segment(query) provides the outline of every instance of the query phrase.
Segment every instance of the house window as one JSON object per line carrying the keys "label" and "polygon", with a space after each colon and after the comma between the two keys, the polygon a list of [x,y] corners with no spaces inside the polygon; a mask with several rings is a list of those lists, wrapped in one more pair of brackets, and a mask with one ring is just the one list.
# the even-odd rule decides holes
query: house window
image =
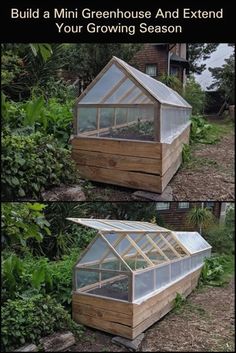
{"label": "house window", "polygon": [[214,207],[214,202],[205,202],[205,207],[211,209],[215,208]]}
{"label": "house window", "polygon": [[157,65],[155,64],[146,64],[145,71],[145,73],[152,77],[156,77],[157,75]]}
{"label": "house window", "polygon": [[179,68],[176,66],[171,66],[170,69],[170,74],[173,75],[178,76],[179,72]]}
{"label": "house window", "polygon": [[163,210],[169,210],[170,208],[170,202],[159,202],[156,204],[156,208],[158,211]]}
{"label": "house window", "polygon": [[178,202],[178,208],[181,209],[188,209],[189,207],[189,202]]}

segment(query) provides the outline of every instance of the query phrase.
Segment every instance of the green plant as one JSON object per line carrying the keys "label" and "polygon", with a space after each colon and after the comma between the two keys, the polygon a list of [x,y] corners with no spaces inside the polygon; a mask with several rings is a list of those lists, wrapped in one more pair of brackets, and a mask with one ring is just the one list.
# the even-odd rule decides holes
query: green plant
{"label": "green plant", "polygon": [[213,132],[213,128],[212,124],[207,123],[203,116],[195,115],[194,114],[191,118],[191,122],[190,141],[192,143],[196,142],[200,143],[211,144],[216,143],[219,139]]}
{"label": "green plant", "polygon": [[217,286],[218,285],[222,285],[222,276],[224,273],[224,269],[222,263],[222,259],[219,257],[211,257],[206,259],[205,259],[200,278],[200,284]]}
{"label": "green plant", "polygon": [[38,242],[42,242],[44,234],[50,235],[51,233],[49,227],[50,225],[46,219],[42,211],[46,208],[46,205],[38,203],[14,203],[10,202],[8,203],[3,203],[2,208],[1,225],[2,229],[1,240],[3,246],[9,246],[12,250],[19,251],[26,250],[28,244],[31,239],[34,239]]}
{"label": "green plant", "polygon": [[186,87],[185,85],[183,96],[186,100],[192,107],[192,114],[194,115],[198,115],[203,113],[206,102],[205,93],[202,89],[199,83],[196,82],[194,77],[192,76],[187,80]]}
{"label": "green plant", "polygon": [[183,144],[182,153],[182,159],[183,165],[185,165],[189,163],[191,161],[192,157],[191,149],[190,145],[186,144]]}
{"label": "green plant", "polygon": [[172,75],[162,74],[159,79],[162,82],[169,87],[176,91],[181,95],[183,94],[183,88],[182,83],[178,77],[174,75]]}
{"label": "green plant", "polygon": [[52,135],[43,136],[40,132],[26,136],[12,135],[6,132],[2,138],[2,182],[3,198],[7,199],[27,196],[34,197],[39,197],[42,191],[56,185],[59,185],[63,183],[72,184],[78,181],[77,171],[74,163],[71,159],[69,151],[61,147]]}
{"label": "green plant", "polygon": [[57,301],[49,296],[36,295],[29,298],[22,299],[21,297],[14,300],[7,300],[1,308],[2,322],[1,332],[2,336],[1,345],[1,351],[10,351],[15,348],[26,343],[26,342],[39,343],[39,339],[56,331],[61,330],[71,330],[78,334],[82,334],[82,327],[74,323],[71,319],[69,315]]}
{"label": "green plant", "polygon": [[178,313],[182,308],[183,306],[186,302],[186,298],[185,298],[179,293],[177,293],[174,301],[174,311]]}
{"label": "green plant", "polygon": [[212,212],[207,208],[200,207],[196,206],[196,207],[191,208],[187,216],[187,223],[198,228],[200,233],[202,232],[202,229],[205,229],[211,226],[214,222],[214,216]]}
{"label": "green plant", "polygon": [[233,254],[235,251],[234,230],[235,229],[232,229],[228,226],[224,224],[220,224],[219,226],[218,224],[210,227],[206,230],[205,229],[204,235],[208,242],[212,245],[214,253],[215,252],[221,254]]}
{"label": "green plant", "polygon": [[66,147],[68,147],[68,141],[71,133],[73,116],[72,111],[73,100],[66,100],[64,103],[60,102],[58,98],[51,98],[46,101],[42,95],[36,96],[25,102],[19,102],[17,103],[13,101],[7,100],[4,94],[2,94],[2,105],[3,127],[11,129],[11,133],[23,135],[38,131],[46,135],[51,134]]}

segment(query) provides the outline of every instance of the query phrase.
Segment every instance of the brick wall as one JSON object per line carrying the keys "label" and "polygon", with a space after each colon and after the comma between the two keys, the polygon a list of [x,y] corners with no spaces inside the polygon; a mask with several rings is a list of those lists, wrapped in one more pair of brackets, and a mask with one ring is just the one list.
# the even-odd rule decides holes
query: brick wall
{"label": "brick wall", "polygon": [[168,64],[168,53],[167,48],[165,45],[161,46],[156,46],[151,44],[145,43],[142,49],[136,53],[132,60],[131,65],[133,65],[138,69],[143,72],[145,72],[146,68],[146,64],[156,64],[157,66],[157,70],[158,74],[157,78],[163,74],[167,74]]}
{"label": "brick wall", "polygon": [[[178,230],[189,231],[198,231],[197,227],[190,226],[187,222],[187,215],[191,208],[197,206],[201,207],[201,202],[196,202],[190,203],[190,208],[186,209],[182,209],[178,208],[178,202],[170,202],[170,209],[168,210],[161,210],[157,211],[158,217],[163,223],[163,226],[167,228],[169,227],[170,229],[178,231]],[[214,207],[213,205],[212,211],[217,220],[219,221],[220,215],[220,202],[214,202]],[[206,205],[207,207],[207,203],[203,203]]]}

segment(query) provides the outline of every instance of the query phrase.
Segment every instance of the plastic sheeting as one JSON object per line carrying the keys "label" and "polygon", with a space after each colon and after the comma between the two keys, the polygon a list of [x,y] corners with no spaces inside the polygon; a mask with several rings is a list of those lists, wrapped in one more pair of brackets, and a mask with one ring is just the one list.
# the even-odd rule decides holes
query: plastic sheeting
{"label": "plastic sheeting", "polygon": [[167,106],[163,105],[161,106],[160,121],[160,127],[161,125],[160,134],[160,141],[163,142],[170,143],[173,138],[185,128],[189,125],[190,122],[191,110],[184,108],[178,108],[171,106]]}
{"label": "plastic sheeting", "polygon": [[175,234],[180,242],[182,243],[189,252],[191,254],[193,254],[197,252],[202,250],[211,249],[211,247],[209,243],[197,232],[181,232],[177,231],[179,232],[175,232]]}
{"label": "plastic sheeting", "polygon": [[190,108],[191,110],[191,107],[185,99],[178,94],[178,93],[159,81],[140,71],[136,69],[120,59],[119,59],[115,57],[115,60],[127,70],[134,78],[138,80],[139,83],[153,95],[155,99],[162,103],[170,105],[174,105],[176,106]]}

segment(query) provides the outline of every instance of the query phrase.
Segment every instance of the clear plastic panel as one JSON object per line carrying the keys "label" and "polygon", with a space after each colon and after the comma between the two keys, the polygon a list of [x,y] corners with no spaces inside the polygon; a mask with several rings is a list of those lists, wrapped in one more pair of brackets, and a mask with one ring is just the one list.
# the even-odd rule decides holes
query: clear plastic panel
{"label": "clear plastic panel", "polygon": [[83,270],[79,270],[77,269],[75,274],[76,276],[76,289],[79,289],[85,287],[85,286],[97,283],[99,280],[99,273],[97,272]]}
{"label": "clear plastic panel", "polygon": [[176,235],[181,243],[186,247],[188,251],[192,254],[197,251],[202,250],[206,250],[204,249],[210,248],[210,244],[197,232],[175,232]]}
{"label": "clear plastic panel", "polygon": [[123,103],[123,101],[121,100],[123,96],[125,96],[128,91],[133,87],[135,87],[134,83],[130,80],[127,78],[117,89],[104,103],[112,104],[115,103]]}
{"label": "clear plastic panel", "polygon": [[89,104],[100,103],[102,100],[115,84],[125,76],[123,72],[114,64],[103,74],[103,75],[87,93],[81,100],[78,104]]}
{"label": "clear plastic panel", "polygon": [[[101,221],[94,219],[81,219],[79,223],[89,227],[94,228],[100,230],[108,230],[108,231],[116,229],[111,223],[106,224]],[[105,219],[104,221],[106,221]]]}
{"label": "clear plastic panel", "polygon": [[[82,258],[80,260],[78,264],[78,265],[95,263],[99,263],[103,257],[106,253],[109,253],[110,249],[108,245],[106,243],[102,238],[98,237]],[[114,260],[116,258],[114,254],[113,256]]]}
{"label": "clear plastic panel", "polygon": [[191,258],[189,257],[182,260],[182,266],[183,274],[185,274],[189,272],[190,270],[191,272]]}
{"label": "clear plastic panel", "polygon": [[181,277],[182,274],[181,265],[182,260],[180,260],[175,262],[174,262],[170,264],[171,268],[171,281],[174,281],[180,277]]}
{"label": "clear plastic panel", "polygon": [[199,253],[195,255],[192,255],[191,260],[191,265],[192,269],[193,269],[203,264],[203,261],[201,253]]}
{"label": "clear plastic panel", "polygon": [[92,131],[97,129],[97,108],[79,108],[78,111],[78,128],[79,132]]}
{"label": "clear plastic panel", "polygon": [[134,296],[135,300],[140,298],[144,296],[153,292],[154,290],[154,270],[152,269],[149,270],[139,274],[136,274],[134,278]]}
{"label": "clear plastic panel", "polygon": [[126,108],[117,108],[115,109],[116,119],[116,125],[121,125],[127,123],[127,119],[128,109]]}
{"label": "clear plastic panel", "polygon": [[129,281],[127,276],[125,275],[120,275],[116,273],[105,272],[101,272],[101,281],[96,288],[94,288],[88,291],[89,294],[94,294],[103,297],[113,298],[116,299],[128,301],[128,295]]}
{"label": "clear plastic panel", "polygon": [[119,59],[122,65],[126,67],[141,84],[150,91],[157,100],[160,100],[160,102],[174,105],[178,105],[178,106],[191,108],[191,106],[185,101],[183,97],[182,97],[176,92],[159,81],[158,81],[154,79],[148,75],[143,73]]}
{"label": "clear plastic panel", "polygon": [[111,128],[114,124],[114,119],[115,109],[113,108],[101,108],[100,111],[100,128]]}
{"label": "clear plastic panel", "polygon": [[132,104],[134,99],[141,93],[143,92],[137,87],[129,93],[128,96],[125,97],[122,101],[123,104],[128,104],[126,103]]}
{"label": "clear plastic panel", "polygon": [[168,264],[166,265],[164,265],[155,269],[155,274],[156,278],[155,285],[155,289],[158,289],[170,283],[170,265]]}
{"label": "clear plastic panel", "polygon": [[189,124],[191,111],[188,109],[169,106],[163,106],[162,104],[161,109],[160,117],[161,123],[161,129],[160,134],[161,138],[161,142],[165,142],[167,143],[169,142]]}

